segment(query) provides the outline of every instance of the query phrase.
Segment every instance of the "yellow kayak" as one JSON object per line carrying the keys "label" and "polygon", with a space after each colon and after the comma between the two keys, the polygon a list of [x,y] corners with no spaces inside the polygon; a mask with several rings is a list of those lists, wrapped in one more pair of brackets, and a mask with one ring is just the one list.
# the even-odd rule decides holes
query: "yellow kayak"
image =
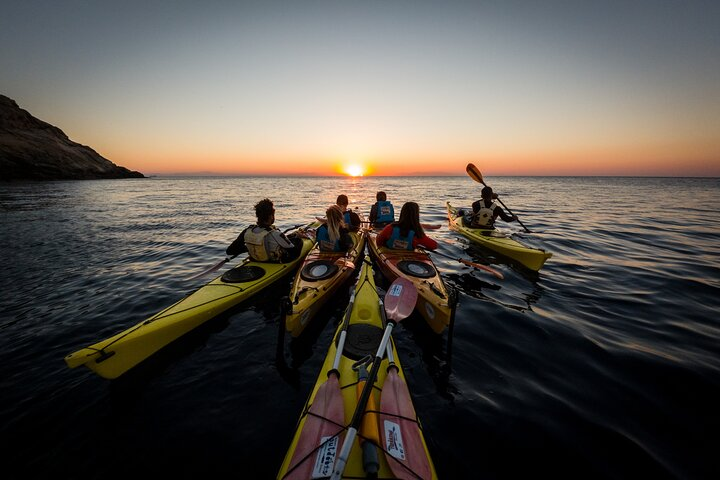
{"label": "yellow kayak", "polygon": [[[384,327],[380,301],[373,278],[373,273],[369,259],[364,259],[345,319],[339,326],[315,385],[302,411],[294,436],[278,474],[277,479],[297,479],[328,478],[341,463],[339,459],[352,422],[365,380],[363,358],[375,355],[381,343]],[[384,356],[377,370],[377,376],[368,400],[357,435],[352,442],[341,478],[379,478],[436,479],[437,475],[412,403],[395,347],[390,336],[387,350],[390,356]]]}
{"label": "yellow kayak", "polygon": [[500,234],[494,230],[474,228],[469,227],[464,224],[462,216],[459,215],[457,209],[447,202],[447,210],[448,214],[449,228],[458,232],[475,243],[515,261],[533,271],[539,271],[544,264],[546,260],[552,257],[552,253],[539,249],[529,247],[507,236]]}
{"label": "yellow kayak", "polygon": [[285,322],[286,328],[294,338],[299,336],[316,313],[339,288],[348,280],[355,270],[356,264],[364,251],[365,239],[363,232],[350,232],[353,242],[353,247],[347,252],[322,252],[317,244],[305,258],[295,277],[289,297],[289,308],[285,315]]}
{"label": "yellow kayak", "polygon": [[178,302],[147,319],[109,338],[65,356],[65,361],[69,368],[74,368],[84,365],[102,377],[109,379],[115,379],[178,338],[221,313],[247,299],[291,272],[296,268],[315,243],[313,239],[303,238],[302,254],[296,259],[287,263],[274,263],[256,262],[246,259],[238,265]]}

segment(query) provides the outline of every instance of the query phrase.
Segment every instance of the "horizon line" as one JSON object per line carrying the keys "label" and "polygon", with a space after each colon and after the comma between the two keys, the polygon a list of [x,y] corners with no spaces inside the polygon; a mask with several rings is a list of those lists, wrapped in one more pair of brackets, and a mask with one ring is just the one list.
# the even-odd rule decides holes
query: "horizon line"
{"label": "horizon line", "polygon": [[[307,174],[253,174],[231,173],[199,172],[186,173],[184,172],[174,172],[172,173],[143,173],[146,178],[161,177],[225,177],[248,178],[284,178],[344,178],[351,179],[374,178],[431,177],[466,177],[468,174],[416,174],[394,175],[366,175],[354,176],[337,174],[333,175]],[[538,178],[557,177],[561,177],[570,178],[575,177],[598,178],[700,178],[713,179],[720,178],[720,175],[661,175],[639,174],[632,175],[624,174],[548,174],[544,175],[530,174],[487,174],[484,176],[493,177],[534,177]]]}

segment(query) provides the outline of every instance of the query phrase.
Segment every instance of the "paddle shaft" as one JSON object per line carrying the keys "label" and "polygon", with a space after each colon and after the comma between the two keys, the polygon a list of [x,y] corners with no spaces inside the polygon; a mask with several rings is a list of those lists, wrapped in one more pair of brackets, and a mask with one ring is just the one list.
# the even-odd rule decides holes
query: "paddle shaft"
{"label": "paddle shaft", "polygon": [[[492,274],[496,277],[500,279],[504,279],[503,274],[495,269],[488,266],[469,261],[461,258],[457,258],[437,251],[436,249],[431,252],[449,259],[454,260],[477,269],[483,270],[488,272]],[[428,251],[424,247],[423,250]]]}
{"label": "paddle shaft", "polygon": [[375,383],[382,359],[385,350],[395,323],[391,320],[387,325],[374,360],[373,365],[367,379],[354,413],[346,436],[332,475],[330,479],[335,480],[340,479],[344,471],[351,448],[357,434],[361,419],[364,413],[367,402]]}

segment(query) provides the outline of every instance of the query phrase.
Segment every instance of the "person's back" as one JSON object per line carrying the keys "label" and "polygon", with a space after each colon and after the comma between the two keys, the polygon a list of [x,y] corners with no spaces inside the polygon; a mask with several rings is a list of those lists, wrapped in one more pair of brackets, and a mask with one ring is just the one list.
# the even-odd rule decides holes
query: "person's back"
{"label": "person's back", "polygon": [[369,219],[371,225],[376,228],[380,228],[385,226],[390,223],[394,222],[394,208],[391,202],[387,200],[386,192],[380,191],[376,195],[376,203],[371,208]]}
{"label": "person's back", "polygon": [[292,241],[281,232],[274,227],[274,204],[268,199],[263,199],[255,205],[257,224],[248,226],[226,250],[227,255],[237,255],[247,251],[250,258],[255,261],[262,262],[284,263],[293,260],[299,256],[302,246],[302,240],[297,238]]}
{"label": "person's back", "polygon": [[352,240],[349,236],[349,231],[343,220],[343,215],[338,207],[332,206],[326,212],[326,222],[317,228],[316,233],[316,239],[321,251],[334,252],[347,251],[352,245]]}
{"label": "person's back", "polygon": [[432,250],[437,249],[437,242],[425,234],[419,219],[419,207],[417,203],[413,202],[407,202],[402,207],[399,220],[388,225],[377,235],[376,240],[378,246],[396,249],[404,249],[411,250],[420,246]]}
{"label": "person's back", "polygon": [[495,220],[499,217],[507,222],[511,222],[517,219],[517,217],[506,214],[500,206],[494,200],[496,197],[490,187],[486,186],[481,190],[481,199],[473,202],[472,206],[473,212],[471,216],[470,226],[474,228],[489,229],[494,229]]}

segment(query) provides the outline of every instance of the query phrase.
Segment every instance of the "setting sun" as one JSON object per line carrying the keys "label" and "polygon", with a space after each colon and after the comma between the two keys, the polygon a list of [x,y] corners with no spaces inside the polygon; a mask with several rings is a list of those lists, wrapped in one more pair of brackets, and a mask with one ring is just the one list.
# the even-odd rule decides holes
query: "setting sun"
{"label": "setting sun", "polygon": [[363,176],[364,172],[364,168],[361,166],[357,164],[353,164],[346,167],[345,168],[345,172],[349,175],[354,177]]}

